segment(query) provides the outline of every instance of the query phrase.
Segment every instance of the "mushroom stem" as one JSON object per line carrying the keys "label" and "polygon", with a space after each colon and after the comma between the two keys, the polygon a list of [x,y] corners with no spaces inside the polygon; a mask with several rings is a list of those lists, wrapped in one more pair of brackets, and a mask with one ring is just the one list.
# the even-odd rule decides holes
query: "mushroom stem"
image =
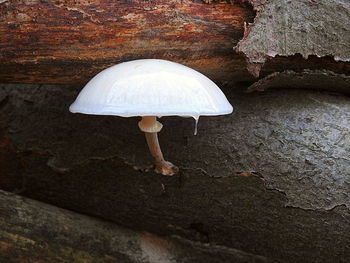
{"label": "mushroom stem", "polygon": [[[161,151],[158,139],[157,132],[161,130],[162,125],[158,122],[154,116],[146,116],[139,122],[139,126],[142,131],[144,131],[149,149],[152,155],[155,159],[156,166],[155,171],[164,175],[172,176],[173,174],[177,173],[179,169],[174,165],[172,163],[165,160]],[[148,132],[151,130],[155,130],[155,132]],[[152,128],[153,127],[159,127],[157,128]]]}

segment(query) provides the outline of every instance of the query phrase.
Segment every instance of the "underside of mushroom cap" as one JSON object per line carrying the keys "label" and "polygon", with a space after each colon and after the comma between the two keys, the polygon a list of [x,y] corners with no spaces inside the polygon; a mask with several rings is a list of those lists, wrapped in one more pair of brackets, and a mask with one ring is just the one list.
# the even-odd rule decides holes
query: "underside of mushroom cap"
{"label": "underside of mushroom cap", "polygon": [[143,59],[123,63],[113,66],[104,70],[95,76],[82,90],[75,101],[70,107],[70,111],[74,113],[78,113],[102,115],[113,115],[125,117],[140,116],[191,116],[195,117],[203,115],[217,115],[228,114],[232,112],[232,107],[218,86],[208,78],[202,74],[188,67],[171,61],[155,59]]}

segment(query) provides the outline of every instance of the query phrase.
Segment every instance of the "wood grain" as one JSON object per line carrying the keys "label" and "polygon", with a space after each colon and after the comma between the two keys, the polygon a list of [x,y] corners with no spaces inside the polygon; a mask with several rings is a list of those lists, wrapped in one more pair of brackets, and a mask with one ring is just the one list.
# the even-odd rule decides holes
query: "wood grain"
{"label": "wood grain", "polygon": [[0,58],[2,62],[0,68],[0,82],[42,83],[84,83],[100,70],[119,62],[141,58],[159,58],[172,60],[185,64],[203,72],[213,78],[223,80],[232,78],[232,72],[245,72],[245,59],[233,51],[233,47],[242,38],[244,22],[251,22],[254,16],[253,10],[247,6],[223,2],[207,4],[202,1],[167,1],[163,0],[149,1],[124,0],[120,1],[104,0],[82,0],[78,1],[62,0],[53,1],[39,0],[26,1],[22,0],[0,2]]}

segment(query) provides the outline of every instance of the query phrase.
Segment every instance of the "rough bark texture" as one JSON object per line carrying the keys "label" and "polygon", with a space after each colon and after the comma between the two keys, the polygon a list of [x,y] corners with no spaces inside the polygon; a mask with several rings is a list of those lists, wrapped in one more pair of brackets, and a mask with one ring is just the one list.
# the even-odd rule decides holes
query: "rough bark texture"
{"label": "rough bark texture", "polygon": [[244,37],[237,46],[237,50],[245,54],[250,65],[249,67],[252,73],[258,75],[261,68],[267,59],[277,56],[287,57],[299,54],[306,59],[310,56],[325,57],[331,56],[336,61],[350,62],[350,3],[346,0],[321,0],[317,1],[305,0],[294,1],[288,0],[245,0],[252,4],[257,12],[254,22],[250,26],[245,29]]}
{"label": "rough bark texture", "polygon": [[[172,60],[182,63],[202,72],[211,78],[223,82],[254,81],[259,74],[263,77],[277,71],[293,70],[297,72],[307,69],[332,71],[336,74],[350,74],[349,22],[350,4],[345,0],[319,1],[304,0],[300,1],[275,0],[271,1],[259,0],[213,1],[178,0],[134,1],[91,0],[71,1],[62,0],[54,1],[24,0],[6,1],[0,2],[0,60],[0,81],[22,83],[85,83],[98,72],[107,67],[120,62],[140,58],[160,58]],[[234,47],[243,54],[234,52]],[[249,75],[247,68],[254,76]]]}
{"label": "rough bark texture", "polygon": [[164,127],[159,136],[165,157],[181,168],[180,174],[172,177],[165,177],[154,173],[148,168],[152,161],[143,135],[137,128],[138,119],[100,116],[75,115],[68,112],[68,107],[81,87],[69,86],[2,85],[0,94],[1,106],[2,133],[0,159],[12,157],[12,162],[2,162],[0,181],[3,189],[20,192],[24,195],[80,212],[101,217],[138,230],[148,231],[163,235],[176,235],[184,238],[237,249],[252,254],[287,262],[348,262],[350,242],[349,209],[350,170],[349,141],[350,100],[347,96],[331,93],[300,90],[285,90],[263,93],[239,94],[228,87],[224,91],[237,110],[231,116],[200,118],[198,135],[193,137],[193,120],[174,117],[162,118]]}
{"label": "rough bark texture", "polygon": [[146,232],[138,232],[122,228],[112,223],[79,214],[5,192],[0,190],[0,260],[7,263],[28,262],[41,262],[60,263],[64,262],[77,263],[112,263],[121,262],[126,263],[131,262],[156,263],[194,262],[278,262],[274,260],[254,255],[237,250],[224,247],[214,246],[209,249],[207,245],[179,238],[165,238]]}
{"label": "rough bark texture", "polygon": [[[299,90],[275,90],[262,93],[240,93],[234,89],[239,85],[227,85],[225,91],[236,110],[231,116],[201,118],[198,135],[193,137],[193,120],[177,118],[162,118],[164,128],[159,135],[164,157],[180,167],[180,173],[172,177],[157,176],[150,167],[152,161],[143,134],[138,130],[136,118],[72,115],[67,110],[82,86],[14,85],[0,85],[0,188],[83,213],[100,217],[140,231],[149,231],[161,235],[178,237],[178,241],[160,239],[180,247],[174,251],[190,262],[200,262],[202,254],[212,262],[217,254],[219,262],[350,262],[350,98],[333,92],[349,93],[350,64],[349,59],[349,2],[342,0],[325,1],[247,0],[216,3],[212,1],[121,1],[93,0],[71,1],[0,1],[0,81],[36,83],[84,83],[103,68],[122,61],[140,58],[164,58],[180,62],[199,70],[221,83],[253,81],[246,68],[261,80],[250,86],[250,90],[264,90],[270,88],[304,88]],[[39,224],[42,219],[29,216],[28,230],[16,209],[27,204],[2,194],[9,203],[13,202],[14,211],[0,205],[4,239],[0,243],[8,258],[29,248],[21,246],[29,239],[49,241],[48,251],[29,241],[34,250],[61,255],[75,238],[62,229]],[[96,225],[100,239],[89,238],[95,234],[88,231],[81,233],[82,247],[73,247],[73,255],[82,254],[91,262],[97,262],[86,248],[97,243],[98,251],[108,251],[100,243],[110,245],[111,237]],[[68,235],[61,248],[49,240],[50,233]],[[186,243],[199,257],[188,258]],[[16,239],[16,230],[20,236],[12,251],[8,244]],[[78,225],[73,218],[68,224],[72,232]],[[56,220],[48,207],[45,211],[47,217]],[[135,256],[142,255],[142,247],[136,246]],[[43,235],[34,235],[31,229],[43,231]],[[325,90],[320,92],[302,90],[306,88]],[[132,241],[137,232],[131,232],[128,238]],[[28,213],[38,214],[31,205]],[[111,233],[125,233],[117,228]],[[233,45],[242,55],[232,51]],[[130,261],[142,262],[142,257]],[[64,218],[67,211],[57,218]]]}
{"label": "rough bark texture", "polygon": [[92,0],[70,1],[61,0],[57,1],[29,1],[17,0],[15,1],[1,1],[0,6],[0,58],[2,62],[0,68],[0,81],[13,82],[56,83],[60,84],[69,83],[84,83],[101,70],[116,63],[139,58],[160,58],[174,60],[185,64],[203,72],[216,79],[227,79],[229,73],[237,71],[246,75],[244,57],[233,52],[232,48],[243,35],[243,22],[252,22],[254,14],[253,10],[242,5],[223,2],[209,5],[201,1],[179,0],[135,1]]}

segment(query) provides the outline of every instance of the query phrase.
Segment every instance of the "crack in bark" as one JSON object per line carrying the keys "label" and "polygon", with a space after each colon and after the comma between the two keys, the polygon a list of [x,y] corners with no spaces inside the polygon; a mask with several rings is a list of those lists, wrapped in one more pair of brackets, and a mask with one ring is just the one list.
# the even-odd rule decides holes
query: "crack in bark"
{"label": "crack in bark", "polygon": [[337,92],[345,94],[350,94],[350,76],[342,73],[337,73],[330,70],[315,70],[305,69],[299,72],[292,70],[287,70],[280,72],[275,72],[268,75],[254,83],[247,88],[247,92],[260,91],[264,91],[268,89],[275,88],[287,88],[310,89],[314,89],[316,88],[320,90]]}
{"label": "crack in bark", "polygon": [[330,208],[325,209],[317,208],[312,209],[310,208],[305,208],[296,206],[288,205],[284,206],[287,208],[294,209],[300,209],[306,211],[326,212],[332,212],[340,208],[345,208],[346,210],[350,212],[350,208],[345,203],[343,204],[338,204]]}

